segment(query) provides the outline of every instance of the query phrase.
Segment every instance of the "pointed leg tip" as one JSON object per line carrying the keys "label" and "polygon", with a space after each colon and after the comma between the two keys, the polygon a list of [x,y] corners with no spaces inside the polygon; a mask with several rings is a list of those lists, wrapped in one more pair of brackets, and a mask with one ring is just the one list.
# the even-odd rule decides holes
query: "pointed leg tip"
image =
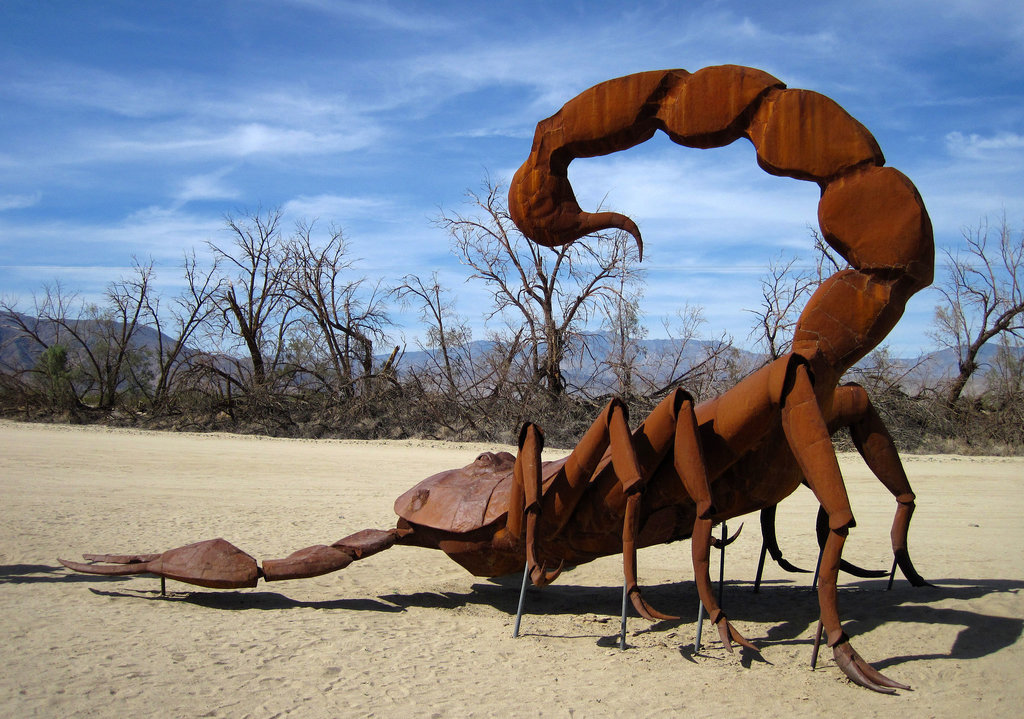
{"label": "pointed leg tip", "polygon": [[552,583],[562,573],[564,566],[564,559],[554,570],[548,571],[544,564],[534,565],[530,571],[530,576],[532,584],[537,587],[543,587]]}
{"label": "pointed leg tip", "polygon": [[871,664],[866,661],[850,646],[849,642],[842,642],[833,648],[834,656],[837,664],[846,676],[853,682],[858,685],[879,693],[888,694],[895,694],[897,689],[911,691],[911,687],[891,679],[874,668]]}

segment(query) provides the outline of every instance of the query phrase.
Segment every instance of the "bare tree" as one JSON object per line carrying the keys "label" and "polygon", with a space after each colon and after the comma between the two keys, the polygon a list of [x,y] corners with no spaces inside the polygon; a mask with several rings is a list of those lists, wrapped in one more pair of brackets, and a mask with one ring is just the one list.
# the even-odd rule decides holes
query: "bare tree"
{"label": "bare tree", "polygon": [[986,385],[989,393],[995,399],[997,407],[1005,407],[1013,403],[1024,404],[1024,343],[1011,335],[1004,334],[998,339],[999,345],[986,376]]}
{"label": "bare tree", "polygon": [[431,364],[439,371],[443,384],[443,393],[457,398],[466,382],[464,353],[471,338],[471,331],[463,318],[456,313],[454,301],[446,289],[442,287],[435,272],[427,283],[415,275],[406,275],[395,291],[397,298],[406,305],[415,305],[427,331],[426,340],[420,345],[426,350]]}
{"label": "bare tree", "polygon": [[286,248],[285,259],[285,282],[289,293],[297,304],[311,319],[313,346],[322,347],[333,374],[333,380],[325,378],[324,384],[340,394],[353,395],[358,382],[366,390],[373,374],[374,351],[375,343],[384,340],[384,328],[389,324],[380,283],[369,287],[366,277],[349,278],[353,266],[343,234],[339,228],[331,227],[326,241],[321,244],[314,238],[314,223],[300,221]]}
{"label": "bare tree", "polygon": [[166,405],[181,369],[188,364],[189,345],[209,318],[217,312],[216,298],[223,290],[223,281],[219,276],[219,266],[217,257],[206,269],[201,267],[193,251],[185,255],[182,266],[185,283],[183,291],[172,299],[170,310],[164,310],[161,306],[161,298],[153,293],[146,293],[145,316],[156,331],[156,375],[149,393],[151,404],[158,409]]}
{"label": "bare tree", "polygon": [[584,330],[589,320],[599,314],[603,305],[617,296],[621,276],[632,272],[632,263],[623,255],[631,245],[610,236],[597,236],[554,248],[547,248],[528,241],[517,229],[508,214],[504,202],[505,188],[486,180],[480,193],[468,192],[471,214],[441,213],[436,223],[451,234],[454,252],[472,271],[471,278],[483,281],[492,295],[492,305],[486,319],[502,316],[511,328],[525,327],[524,341],[528,349],[535,382],[556,396],[564,393],[567,384],[561,368],[568,352],[580,350],[586,342]]}
{"label": "bare tree", "polygon": [[988,342],[1004,335],[1011,335],[1019,339],[1024,335],[1024,231],[1014,235],[1004,215],[996,228],[990,228],[986,218],[977,227],[964,229],[965,251],[945,252],[949,261],[946,278],[936,287],[945,301],[935,309],[936,329],[932,336],[941,344],[957,354],[958,372],[946,389],[946,404],[952,407],[961,396],[968,381],[979,367],[979,353]]}
{"label": "bare tree", "polygon": [[637,373],[640,362],[645,353],[642,343],[648,332],[641,320],[640,303],[642,296],[642,271],[632,269],[638,262],[638,252],[632,237],[626,233],[616,233],[612,238],[613,242],[622,244],[614,253],[623,265],[616,277],[609,278],[608,282],[615,285],[615,290],[598,306],[603,317],[602,328],[609,343],[608,354],[599,362],[599,367],[608,368],[615,380],[615,392],[627,401],[639,392]]}
{"label": "bare tree", "polygon": [[698,341],[698,334],[706,323],[701,306],[687,303],[675,313],[674,321],[667,318],[662,322],[671,351],[658,353],[652,358],[652,353],[648,353],[648,361],[641,365],[639,374],[647,395],[653,397],[660,397],[678,387],[682,387],[699,399],[707,399],[728,388],[740,375],[740,370],[736,365],[739,353],[733,346],[732,338],[723,332],[718,338]]}
{"label": "bare tree", "polygon": [[418,343],[426,355],[426,366],[407,369],[408,384],[412,391],[413,413],[420,416],[418,431],[432,433],[435,427],[444,428],[449,435],[462,436],[468,431],[478,436],[481,421],[487,419],[479,405],[481,394],[485,394],[489,373],[475,366],[470,344],[472,333],[464,318],[456,312],[454,301],[433,272],[428,282],[415,275],[406,275],[394,292],[405,306],[415,306],[426,329],[426,338]]}
{"label": "bare tree", "polygon": [[638,391],[636,374],[639,362],[644,354],[644,349],[641,343],[647,334],[647,330],[640,321],[639,302],[639,295],[628,296],[625,283],[620,281],[619,294],[603,310],[605,316],[603,327],[610,341],[609,352],[600,364],[610,370],[615,379],[615,387],[617,394],[628,401]]}
{"label": "bare tree", "polygon": [[74,389],[75,405],[84,406],[87,396],[97,409],[108,410],[115,406],[121,392],[131,377],[140,375],[145,359],[145,350],[136,344],[136,334],[143,325],[143,313],[150,291],[153,266],[136,263],[130,276],[111,283],[105,292],[106,304],[80,303],[76,294],[66,292],[60,283],[45,286],[42,297],[34,296],[32,316],[19,314],[13,305],[5,303],[4,308],[12,325],[49,355],[44,360],[41,371],[53,370],[57,359]]}
{"label": "bare tree", "polygon": [[797,257],[785,260],[780,256],[770,261],[768,272],[761,279],[762,300],[759,309],[747,310],[756,317],[756,324],[749,335],[770,360],[778,359],[789,350],[797,321],[804,302],[818,285],[819,277],[807,270],[799,268]]}
{"label": "bare tree", "polygon": [[277,369],[286,347],[286,337],[291,325],[293,305],[286,292],[283,259],[284,244],[281,235],[281,211],[276,209],[265,212],[257,210],[239,218],[228,216],[226,222],[231,238],[230,243],[207,243],[225,274],[222,279],[223,288],[218,297],[223,332],[238,338],[247,351],[251,372],[251,383],[244,382],[244,368],[239,366],[243,377],[233,378],[239,385],[264,386],[271,372]]}

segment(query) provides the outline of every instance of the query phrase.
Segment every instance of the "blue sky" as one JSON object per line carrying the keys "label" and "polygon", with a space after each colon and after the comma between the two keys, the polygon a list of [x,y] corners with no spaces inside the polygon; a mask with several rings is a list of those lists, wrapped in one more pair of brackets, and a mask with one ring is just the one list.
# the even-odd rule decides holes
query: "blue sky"
{"label": "blue sky", "polygon": [[[888,161],[915,181],[933,218],[939,248],[956,247],[962,227],[1003,214],[1019,229],[1024,220],[1024,4],[1014,1],[788,2],[332,2],[325,0],[222,2],[48,2],[3,0],[0,11],[0,293],[25,298],[55,279],[91,298],[124,273],[134,257],[156,262],[160,288],[173,292],[183,252],[224,237],[224,215],[279,206],[290,220],[314,218],[343,227],[363,275],[391,280],[436,268],[477,328],[483,293],[450,254],[447,235],[430,222],[440,209],[459,210],[467,188],[478,188],[485,175],[507,180],[527,155],[535,124],[582,90],[602,80],[643,70],[734,63],[762,68],[793,87],[809,88],[833,97],[875,134]],[[601,204],[633,216],[645,234],[647,285],[642,309],[653,336],[663,336],[661,321],[685,303],[704,305],[708,336],[727,331],[742,345],[746,340],[762,272],[773,257],[798,255],[810,264],[818,189],[810,183],[769,176],[757,168],[749,142],[707,152],[683,148],[661,138],[625,153],[574,162],[570,174],[585,209]],[[889,343],[901,355],[934,346],[927,334],[937,296],[927,291],[915,298]]]}

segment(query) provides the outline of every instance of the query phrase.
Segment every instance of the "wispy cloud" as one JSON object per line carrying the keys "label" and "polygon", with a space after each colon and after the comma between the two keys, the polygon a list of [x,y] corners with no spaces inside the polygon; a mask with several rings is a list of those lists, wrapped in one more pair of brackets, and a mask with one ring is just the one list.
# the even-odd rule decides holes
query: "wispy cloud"
{"label": "wispy cloud", "polygon": [[1024,135],[1013,132],[1000,132],[989,136],[985,136],[975,133],[966,134],[958,131],[947,133],[945,139],[947,148],[952,155],[971,159],[990,160],[1004,158],[1006,152],[1019,152],[1024,150]]}
{"label": "wispy cloud", "polygon": [[42,192],[37,192],[29,194],[20,194],[0,195],[0,211],[28,208],[38,204],[42,198]]}
{"label": "wispy cloud", "polygon": [[53,109],[93,110],[129,118],[143,118],[178,112],[191,84],[188,78],[173,79],[162,73],[150,73],[144,77],[126,72],[115,72],[92,66],[56,61],[40,65],[8,67],[10,74],[3,94],[11,98]]}
{"label": "wispy cloud", "polygon": [[226,167],[214,172],[190,176],[184,179],[174,197],[178,206],[197,200],[210,200],[233,199],[240,197],[241,191],[225,182],[225,178],[234,168]]}
{"label": "wispy cloud", "polygon": [[436,13],[423,12],[424,5],[416,4],[397,8],[391,3],[378,0],[372,3],[358,2],[351,2],[343,0],[288,0],[289,4],[309,9],[331,17],[364,21],[370,24],[396,30],[421,32],[426,31],[439,31],[451,29],[456,25],[451,19]]}
{"label": "wispy cloud", "polygon": [[285,214],[297,219],[320,220],[331,222],[346,223],[359,219],[371,218],[375,219],[397,211],[393,201],[379,198],[342,196],[331,194],[322,194],[314,196],[300,196],[286,202],[282,209]]}
{"label": "wispy cloud", "polygon": [[108,138],[97,147],[98,154],[121,160],[152,155],[164,155],[173,162],[186,159],[243,158],[255,156],[297,156],[321,153],[348,152],[372,145],[379,136],[378,132],[370,128],[355,129],[350,132],[321,131],[275,126],[259,123],[251,123],[222,129],[195,127],[169,127],[151,128],[141,135],[131,139]]}
{"label": "wispy cloud", "polygon": [[[890,162],[917,183],[932,214],[940,246],[958,242],[960,226],[1004,207],[1009,217],[1020,217],[1024,135],[1021,88],[1024,4],[1010,0],[928,0],[751,4],[730,0],[689,4],[647,0],[626,6],[607,0],[572,4],[524,0],[519,4],[453,2],[292,0],[284,4],[262,1],[206,11],[187,3],[171,13],[125,7],[116,13],[70,5],[63,15],[27,10],[0,56],[0,243],[8,268],[0,272],[0,288],[25,287],[31,273],[70,272],[77,265],[110,270],[109,282],[134,254],[174,266],[183,251],[220,237],[224,214],[240,205],[279,205],[287,216],[343,226],[369,276],[390,279],[437,268],[471,309],[487,301],[449,252],[447,236],[429,222],[439,206],[451,206],[486,172],[508,179],[526,156],[536,122],[594,83],[642,70],[730,63],[758,66],[788,84],[829,94],[876,134]],[[757,166],[749,142],[707,152],[679,147],[660,137],[628,152],[573,162],[571,176],[582,206],[622,211],[638,221],[647,240],[647,314],[656,318],[684,299],[706,304],[710,333],[746,320],[741,307],[757,300],[757,270],[780,251],[808,258],[819,188],[810,183],[766,175]]]}

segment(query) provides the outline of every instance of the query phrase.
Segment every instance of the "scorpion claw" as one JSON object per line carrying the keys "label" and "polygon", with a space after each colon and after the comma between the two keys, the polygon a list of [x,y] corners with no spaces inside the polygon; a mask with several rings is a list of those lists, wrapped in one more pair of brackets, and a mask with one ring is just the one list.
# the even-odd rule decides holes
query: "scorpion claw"
{"label": "scorpion claw", "polygon": [[801,568],[794,565],[784,558],[780,557],[776,561],[783,570],[792,573],[809,573],[812,571]]}
{"label": "scorpion claw", "polygon": [[629,597],[633,606],[642,617],[651,621],[666,620],[678,620],[678,616],[664,614],[652,607],[643,597],[638,586],[634,585],[628,590]]}
{"label": "scorpion claw", "polygon": [[158,555],[83,555],[86,559],[95,562],[106,562],[101,564],[90,564],[60,560],[62,565],[74,571],[98,575],[119,576],[150,573],[159,576],[205,587],[226,589],[256,586],[260,573],[256,560],[225,540],[219,538],[200,542],[170,550]]}
{"label": "scorpion claw", "polygon": [[712,536],[710,540],[711,546],[712,546],[718,549],[722,549],[735,541],[740,534],[743,528],[742,522],[740,526],[732,536],[724,540]]}
{"label": "scorpion claw", "polygon": [[722,613],[718,622],[716,622],[721,640],[724,646],[728,652],[733,653],[732,641],[739,645],[760,654],[759,649],[743,636],[729,622]]}
{"label": "scorpion claw", "polygon": [[882,578],[888,576],[889,570],[871,570],[860,567],[844,560],[840,560],[840,570],[857,577],[864,578]]}
{"label": "scorpion claw", "polygon": [[901,570],[912,586],[917,587],[927,586],[934,587],[935,585],[924,579],[916,570],[911,560],[908,550],[904,548],[894,551],[894,557]]}
{"label": "scorpion claw", "polygon": [[911,687],[890,679],[876,670],[855,651],[848,641],[842,641],[833,648],[834,656],[837,664],[847,677],[856,684],[880,693],[895,694],[896,689],[910,690]]}
{"label": "scorpion claw", "polygon": [[101,562],[115,564],[127,564],[144,563],[152,561],[160,557],[160,554],[130,554],[126,555],[108,554],[82,554],[83,558],[91,562]]}
{"label": "scorpion claw", "polygon": [[148,562],[139,560],[129,561],[117,561],[106,559],[93,559],[94,557],[113,556],[118,555],[84,555],[85,558],[91,561],[103,561],[112,562],[108,564],[97,564],[76,562],[57,558],[63,566],[76,572],[109,576],[123,576],[149,573]]}
{"label": "scorpion claw", "polygon": [[559,562],[559,566],[552,571],[547,571],[544,564],[534,564],[531,568],[530,575],[533,585],[539,587],[543,587],[553,582],[561,573],[564,567],[564,560]]}

